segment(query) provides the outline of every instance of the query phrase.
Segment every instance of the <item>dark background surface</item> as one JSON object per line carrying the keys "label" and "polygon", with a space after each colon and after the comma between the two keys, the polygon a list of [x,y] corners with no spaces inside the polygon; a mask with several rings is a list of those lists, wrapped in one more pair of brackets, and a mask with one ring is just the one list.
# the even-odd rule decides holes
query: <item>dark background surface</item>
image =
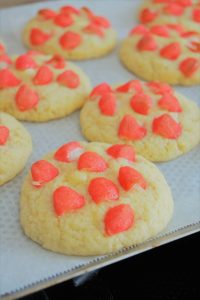
{"label": "dark background surface", "polygon": [[71,299],[75,300],[84,299],[91,300],[103,299],[107,300],[120,299],[169,300],[186,300],[200,299],[200,278],[199,274],[200,266],[200,232],[189,236],[159,247],[103,268],[93,273],[93,276],[86,282],[80,286],[75,287],[72,280],[67,281],[21,299],[22,300],[54,300]]}

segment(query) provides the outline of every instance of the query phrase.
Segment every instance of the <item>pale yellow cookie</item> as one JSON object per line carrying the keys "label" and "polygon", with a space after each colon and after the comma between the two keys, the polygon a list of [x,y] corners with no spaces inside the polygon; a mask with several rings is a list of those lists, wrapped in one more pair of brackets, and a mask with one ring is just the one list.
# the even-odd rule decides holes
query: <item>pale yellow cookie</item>
{"label": "pale yellow cookie", "polygon": [[198,30],[200,23],[200,1],[198,0],[148,0],[140,2],[143,2],[140,8],[138,16],[140,22],[147,25],[158,24],[166,24],[171,23],[176,24],[185,24],[183,25],[192,30]]}
{"label": "pale yellow cookie", "polygon": [[122,43],[120,51],[120,56],[121,60],[126,67],[137,75],[146,80],[156,80],[172,84],[189,85],[200,84],[200,31],[187,31],[176,25],[171,24],[167,25],[156,25],[148,27],[144,25],[139,25],[134,28],[131,31],[129,35]]}
{"label": "pale yellow cookie", "polygon": [[70,255],[96,255],[110,253],[145,241],[165,228],[173,213],[173,201],[169,187],[163,176],[157,167],[140,156],[136,156],[133,147],[125,145],[113,145],[97,143],[69,142],[54,152],[49,154],[42,160],[38,161],[32,165],[31,170],[24,182],[21,193],[20,208],[20,221],[26,235],[47,249]]}
{"label": "pale yellow cookie", "polygon": [[48,9],[41,9],[36,16],[25,26],[23,34],[23,39],[25,43],[29,48],[39,50],[48,54],[59,54],[68,59],[77,60],[81,60],[99,57],[105,55],[115,47],[116,43],[116,33],[112,28],[110,22],[104,17],[95,15],[90,9],[83,7],[79,10],[71,6],[65,6],[60,8],[58,12]]}
{"label": "pale yellow cookie", "polygon": [[32,151],[32,143],[31,136],[21,123],[17,121],[14,117],[0,111],[0,186],[15,177],[24,167]]}
{"label": "pale yellow cookie", "polygon": [[30,51],[25,54],[15,57],[12,60],[7,66],[0,70],[0,110],[7,112],[11,114],[20,120],[40,122],[61,118],[70,114],[81,107],[83,104],[90,91],[90,82],[87,76],[80,68],[73,64],[64,60],[60,55],[51,56],[43,55],[34,51]]}
{"label": "pale yellow cookie", "polygon": [[82,133],[89,141],[97,141],[111,143],[125,143],[134,146],[137,152],[152,161],[166,161],[177,157],[189,151],[199,143],[200,139],[200,110],[196,104],[182,95],[173,91],[171,87],[166,84],[162,84],[155,82],[144,83],[138,80],[133,80],[113,90],[109,85],[105,83],[98,86],[94,89],[82,110],[80,118]]}

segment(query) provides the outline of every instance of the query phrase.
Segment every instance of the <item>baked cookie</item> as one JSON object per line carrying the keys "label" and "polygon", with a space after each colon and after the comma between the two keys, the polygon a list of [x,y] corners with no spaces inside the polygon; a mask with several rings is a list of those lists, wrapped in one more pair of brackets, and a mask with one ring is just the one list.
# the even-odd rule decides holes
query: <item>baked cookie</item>
{"label": "baked cookie", "polygon": [[15,57],[12,60],[7,66],[0,70],[0,110],[7,112],[13,115],[18,119],[22,120],[40,122],[60,118],[68,115],[78,109],[82,106],[91,89],[89,79],[81,69],[73,64],[65,61],[60,55],[50,56],[46,56],[34,51],[30,51],[25,54]]}
{"label": "baked cookie", "polygon": [[31,136],[21,123],[17,121],[14,117],[0,111],[0,185],[1,185],[15,177],[24,167],[32,151],[32,143]]}
{"label": "baked cookie", "polygon": [[129,145],[134,145],[137,152],[152,161],[166,161],[177,157],[190,150],[200,142],[200,111],[197,105],[182,95],[173,91],[169,85],[156,82],[145,83],[138,80],[133,80],[116,88],[112,88],[106,83],[101,84],[92,91],[88,100],[82,109],[80,119],[82,131],[85,137],[90,141],[97,141],[111,143],[125,143]]}
{"label": "baked cookie", "polygon": [[176,24],[183,24],[187,27],[194,30],[198,30],[200,26],[200,0],[148,0],[143,3],[140,9],[139,15],[138,17],[140,22],[147,25],[152,24],[166,24],[171,23]]}
{"label": "baked cookie", "polygon": [[21,224],[26,235],[44,247],[53,251],[71,255],[97,255],[112,252],[136,244],[143,242],[163,230],[171,218],[173,211],[173,202],[169,187],[163,176],[157,167],[140,156],[136,156],[133,147],[119,144],[113,145],[97,143],[75,142],[69,142],[54,152],[49,154],[43,159],[34,163],[22,187],[20,205],[20,216]]}
{"label": "baked cookie", "polygon": [[115,47],[116,43],[116,33],[112,28],[110,22],[104,17],[95,15],[89,8],[83,7],[80,9],[70,6],[64,6],[58,11],[54,11],[50,9],[41,9],[38,13],[25,27],[23,34],[23,39],[25,43],[29,48],[39,50],[48,54],[59,54],[66,58],[74,60],[81,60],[99,57],[105,55]]}
{"label": "baked cookie", "polygon": [[148,27],[144,25],[139,25],[132,29],[129,35],[122,44],[120,52],[120,57],[122,62],[130,71],[147,80],[156,80],[172,84],[189,85],[200,84],[200,31],[185,31],[183,27],[179,25],[167,24],[169,25],[157,25]]}

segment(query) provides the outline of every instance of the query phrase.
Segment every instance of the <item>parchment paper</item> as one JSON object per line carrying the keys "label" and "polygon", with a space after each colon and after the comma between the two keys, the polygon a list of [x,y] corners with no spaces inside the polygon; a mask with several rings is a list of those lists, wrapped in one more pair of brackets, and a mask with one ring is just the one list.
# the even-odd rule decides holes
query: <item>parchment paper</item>
{"label": "parchment paper", "polygon": [[[46,153],[54,149],[69,140],[83,140],[79,125],[79,112],[58,121],[53,121],[42,124],[23,123],[30,132],[33,139],[33,153],[24,171],[13,180],[0,188],[0,296],[18,291],[37,282],[51,278],[56,275],[73,269],[90,262],[94,262],[94,257],[88,257],[84,258],[78,257],[60,255],[43,249],[38,245],[27,238],[23,233],[20,227],[19,220],[19,198],[20,188],[28,169],[32,162],[40,158]],[[158,164],[158,166],[163,172],[172,190],[175,204],[175,209],[173,218],[165,232],[166,234],[170,232],[193,223],[200,222],[200,148],[199,146],[189,153],[173,161],[166,163]],[[66,6],[66,1],[51,1],[42,3],[14,8],[4,9],[0,11],[0,38],[6,43],[9,54],[22,53],[26,50],[21,41],[21,32],[24,25],[37,11],[40,8],[48,7],[55,8],[65,4]],[[89,6],[98,14],[107,16],[119,33],[119,41],[126,36],[129,31],[136,23],[135,15],[140,1],[115,0],[87,1],[78,1],[67,1],[67,3],[78,7],[83,6]],[[125,70],[119,61],[118,56],[119,46],[112,54],[100,59],[76,63],[90,76],[93,85],[106,81],[110,83],[116,83],[126,81],[135,78],[132,74]],[[176,87],[177,90],[200,104],[200,86],[185,88]],[[135,254],[133,249],[132,255]]]}

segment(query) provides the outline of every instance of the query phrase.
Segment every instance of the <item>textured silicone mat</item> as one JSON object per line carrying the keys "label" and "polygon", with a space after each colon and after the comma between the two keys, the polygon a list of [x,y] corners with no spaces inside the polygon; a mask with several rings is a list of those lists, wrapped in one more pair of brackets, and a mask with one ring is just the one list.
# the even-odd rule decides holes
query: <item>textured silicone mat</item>
{"label": "textured silicone mat", "polygon": [[[33,153],[24,171],[12,181],[0,188],[0,295],[12,298],[41,288],[76,276],[87,271],[106,265],[141,252],[199,230],[200,212],[200,146],[196,147],[193,151],[171,162],[159,164],[157,165],[163,172],[172,190],[175,204],[174,216],[167,229],[158,238],[139,246],[126,249],[115,254],[104,257],[85,257],[85,258],[61,255],[45,250],[24,236],[20,226],[18,217],[20,188],[29,167],[32,162],[42,157],[45,153],[54,149],[63,143],[70,140],[83,140],[79,125],[79,111],[71,116],[58,121],[53,121],[42,124],[23,123],[32,135],[34,148]],[[39,8],[48,7],[56,8],[67,3],[62,1],[38,3],[37,4],[2,10],[0,12],[0,38],[4,40],[10,54],[21,53],[25,50],[21,41],[21,32],[24,25],[36,12]],[[99,14],[107,16],[119,33],[119,42],[126,35],[136,22],[135,14],[140,1],[115,0],[83,1],[74,0],[66,2],[77,6],[88,5]],[[118,48],[111,54],[101,59],[78,63],[90,77],[94,85],[103,81],[114,83],[122,82],[135,77],[123,68],[118,59]],[[200,104],[200,86],[176,89]]]}

